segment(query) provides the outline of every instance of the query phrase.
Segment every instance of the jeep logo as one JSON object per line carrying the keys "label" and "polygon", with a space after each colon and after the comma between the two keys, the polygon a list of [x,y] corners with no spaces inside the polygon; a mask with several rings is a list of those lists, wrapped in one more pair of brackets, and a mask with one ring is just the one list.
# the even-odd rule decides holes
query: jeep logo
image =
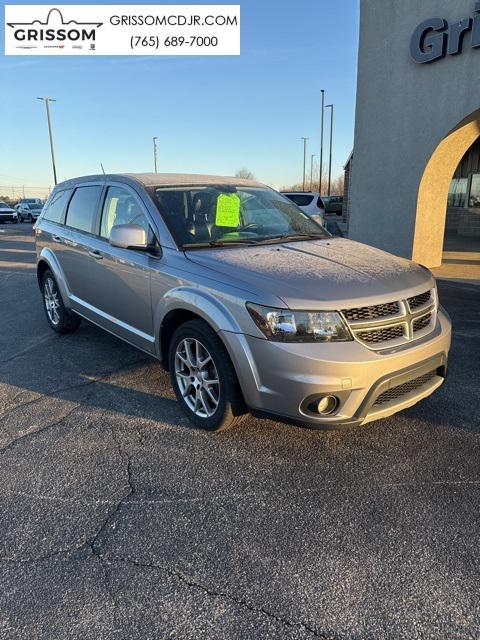
{"label": "jeep logo", "polygon": [[474,16],[465,18],[457,22],[450,24],[444,18],[432,18],[421,23],[415,31],[411,39],[410,52],[413,59],[416,63],[430,63],[443,58],[447,55],[456,55],[462,53],[464,36],[471,31],[471,48],[480,48],[480,1],[476,1],[475,6]]}

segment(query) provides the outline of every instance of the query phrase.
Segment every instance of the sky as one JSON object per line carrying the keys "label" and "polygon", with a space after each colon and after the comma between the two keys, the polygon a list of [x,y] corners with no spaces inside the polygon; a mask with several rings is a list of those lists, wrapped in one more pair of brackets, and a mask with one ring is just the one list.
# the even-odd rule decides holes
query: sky
{"label": "sky", "polygon": [[63,57],[5,56],[3,46],[4,4],[1,5],[0,104],[0,187],[26,185],[27,190],[53,185],[44,105],[35,97],[48,95],[58,101],[50,105],[59,180],[99,172],[101,162],[107,173],[153,171],[152,136],[158,136],[158,171],[231,175],[245,166],[261,181],[277,188],[301,181],[303,169],[303,136],[308,137],[308,167],[311,155],[320,153],[320,89],[326,89],[326,102],[335,104],[333,176],[339,176],[353,146],[359,11],[358,0],[242,0],[241,5],[241,56],[141,56]]}

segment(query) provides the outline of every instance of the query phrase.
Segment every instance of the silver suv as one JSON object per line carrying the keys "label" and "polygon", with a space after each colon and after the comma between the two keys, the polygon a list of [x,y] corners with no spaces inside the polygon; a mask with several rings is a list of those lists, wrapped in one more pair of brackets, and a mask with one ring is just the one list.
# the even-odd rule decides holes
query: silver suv
{"label": "silver suv", "polygon": [[212,431],[238,423],[247,412],[304,425],[327,428],[340,425],[360,425],[392,414],[430,395],[445,379],[452,324],[439,304],[434,278],[426,268],[376,249],[328,234],[286,197],[252,180],[195,175],[133,174],[82,177],[57,185],[35,226],[38,279],[49,324],[58,334],[75,330],[83,317],[160,360],[168,370],[179,404],[195,425]]}

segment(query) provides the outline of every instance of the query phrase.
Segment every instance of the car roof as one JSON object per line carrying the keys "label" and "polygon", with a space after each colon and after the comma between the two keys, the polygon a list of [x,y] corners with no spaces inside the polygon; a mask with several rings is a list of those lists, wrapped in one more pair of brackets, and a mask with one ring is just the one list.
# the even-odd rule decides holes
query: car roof
{"label": "car roof", "polygon": [[318,192],[308,191],[281,191],[282,194],[297,195],[305,195],[318,196],[319,194]]}
{"label": "car roof", "polygon": [[221,176],[197,174],[171,173],[122,173],[118,174],[101,174],[78,177],[60,183],[56,186],[65,188],[72,187],[79,183],[109,180],[114,180],[127,183],[132,182],[137,183],[145,187],[172,186],[203,185],[223,185],[264,187],[265,185],[254,180],[240,178],[227,176]]}

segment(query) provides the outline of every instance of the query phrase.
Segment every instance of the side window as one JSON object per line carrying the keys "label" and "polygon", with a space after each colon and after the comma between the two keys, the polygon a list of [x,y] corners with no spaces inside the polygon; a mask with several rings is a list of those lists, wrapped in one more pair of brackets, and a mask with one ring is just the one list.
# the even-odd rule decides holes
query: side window
{"label": "side window", "polygon": [[110,186],[108,189],[103,208],[100,232],[101,238],[109,239],[111,230],[114,225],[125,224],[137,224],[142,226],[150,237],[151,232],[149,223],[138,201],[126,188]]}
{"label": "side window", "polygon": [[[53,196],[43,215],[43,219],[55,222],[61,222],[62,220],[66,205],[71,192],[70,190],[66,191],[60,191],[53,195]],[[25,202],[21,206],[23,209],[25,206]]]}
{"label": "side window", "polygon": [[78,187],[75,191],[68,207],[66,222],[67,225],[81,231],[92,232],[92,227],[96,214],[98,201],[102,190],[102,186],[86,186],[84,187]]}

